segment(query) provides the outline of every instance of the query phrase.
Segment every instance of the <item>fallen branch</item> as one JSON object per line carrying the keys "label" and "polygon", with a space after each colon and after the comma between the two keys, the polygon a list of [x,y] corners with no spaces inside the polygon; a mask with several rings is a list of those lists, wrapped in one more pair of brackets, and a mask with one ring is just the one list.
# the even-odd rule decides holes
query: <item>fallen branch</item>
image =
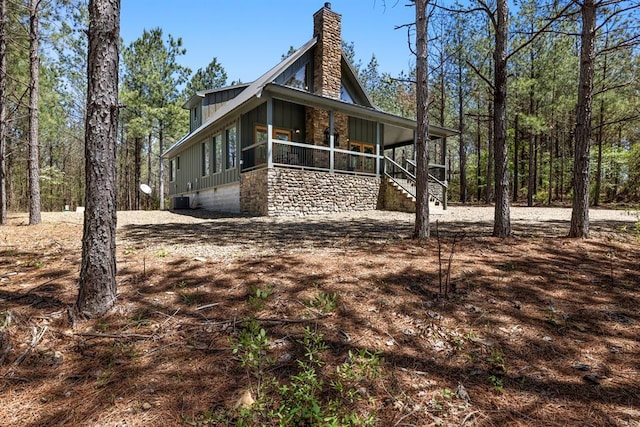
{"label": "fallen branch", "polygon": [[98,333],[86,332],[82,333],[78,332],[73,335],[83,336],[93,338],[100,338],[123,339],[149,339],[154,338],[154,335],[130,334],[118,334]]}
{"label": "fallen branch", "polygon": [[317,317],[301,319],[294,319],[272,318],[258,318],[254,319],[258,322],[267,323],[285,323],[289,324],[304,323],[316,321],[327,317],[332,316],[332,313],[325,313],[317,316]]}
{"label": "fallen branch", "polygon": [[49,327],[45,326],[38,333],[38,329],[35,327],[32,328],[32,341],[22,354],[14,361],[14,365],[18,365],[24,361],[30,351],[36,347],[43,337]]}
{"label": "fallen branch", "polygon": [[216,306],[220,304],[221,303],[210,303],[212,304],[207,304],[196,308],[195,310],[197,311],[202,310]]}

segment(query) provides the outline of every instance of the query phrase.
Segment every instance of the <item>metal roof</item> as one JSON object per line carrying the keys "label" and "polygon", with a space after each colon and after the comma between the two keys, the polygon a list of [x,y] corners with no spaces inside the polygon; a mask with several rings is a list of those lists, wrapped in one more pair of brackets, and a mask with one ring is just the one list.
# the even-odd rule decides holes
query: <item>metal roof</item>
{"label": "metal roof", "polygon": [[[373,106],[369,97],[359,81],[355,72],[344,56],[342,62],[347,64],[350,73],[360,87],[371,107],[348,103],[341,100],[324,97],[298,89],[273,83],[275,79],[296,61],[316,45],[318,39],[315,37],[302,46],[298,50],[250,84],[237,96],[226,103],[199,127],[175,143],[163,153],[161,157],[168,157],[177,150],[209,131],[221,121],[229,116],[239,113],[245,107],[252,107],[255,102],[259,102],[263,92],[267,92],[271,95],[289,101],[297,101],[306,105],[312,105],[343,112],[362,118],[373,120],[400,127],[414,130],[416,126],[415,120],[408,119],[385,112]],[[442,137],[457,135],[455,131],[441,127],[429,126],[431,136]],[[208,93],[230,89],[232,87],[227,87],[208,91],[197,92],[184,106],[190,105],[194,99],[200,99]]]}

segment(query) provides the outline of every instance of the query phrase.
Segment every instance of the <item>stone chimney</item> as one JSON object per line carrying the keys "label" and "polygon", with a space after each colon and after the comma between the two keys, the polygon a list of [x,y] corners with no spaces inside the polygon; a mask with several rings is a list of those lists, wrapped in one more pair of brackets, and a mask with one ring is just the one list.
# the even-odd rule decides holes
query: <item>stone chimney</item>
{"label": "stone chimney", "polygon": [[322,8],[314,14],[314,37],[318,37],[314,55],[314,78],[313,82],[314,92],[319,95],[336,99],[340,99],[341,77],[341,15],[331,10],[331,3],[326,2]]}

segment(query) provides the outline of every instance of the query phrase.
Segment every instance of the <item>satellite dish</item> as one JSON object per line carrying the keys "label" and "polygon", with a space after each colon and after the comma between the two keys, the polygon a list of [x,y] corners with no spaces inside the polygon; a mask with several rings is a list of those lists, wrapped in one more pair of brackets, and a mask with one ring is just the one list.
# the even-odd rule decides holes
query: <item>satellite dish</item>
{"label": "satellite dish", "polygon": [[140,185],[140,190],[144,193],[148,195],[150,195],[152,192],[152,190],[150,186],[144,183]]}

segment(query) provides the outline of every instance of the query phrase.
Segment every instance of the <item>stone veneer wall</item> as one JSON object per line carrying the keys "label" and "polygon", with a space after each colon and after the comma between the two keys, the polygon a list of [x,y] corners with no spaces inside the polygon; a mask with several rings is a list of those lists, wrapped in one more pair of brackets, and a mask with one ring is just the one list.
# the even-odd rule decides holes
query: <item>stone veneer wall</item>
{"label": "stone veneer wall", "polygon": [[268,215],[268,168],[241,173],[240,178],[240,211],[246,214],[262,216]]}
{"label": "stone veneer wall", "polygon": [[342,212],[372,210],[377,208],[381,182],[380,178],[352,175],[276,168],[269,170],[268,181],[270,190],[268,212],[268,216],[298,216]]}
{"label": "stone veneer wall", "polygon": [[416,209],[416,205],[414,199],[409,195],[398,189],[397,187],[390,183],[388,179],[384,179],[381,185],[381,209],[391,211],[397,211],[402,212],[415,213]]}
{"label": "stone veneer wall", "polygon": [[381,179],[374,177],[370,177],[280,168],[256,170],[242,174],[240,188],[241,212],[254,215],[283,216],[300,216],[340,212],[371,210],[378,208]]}

